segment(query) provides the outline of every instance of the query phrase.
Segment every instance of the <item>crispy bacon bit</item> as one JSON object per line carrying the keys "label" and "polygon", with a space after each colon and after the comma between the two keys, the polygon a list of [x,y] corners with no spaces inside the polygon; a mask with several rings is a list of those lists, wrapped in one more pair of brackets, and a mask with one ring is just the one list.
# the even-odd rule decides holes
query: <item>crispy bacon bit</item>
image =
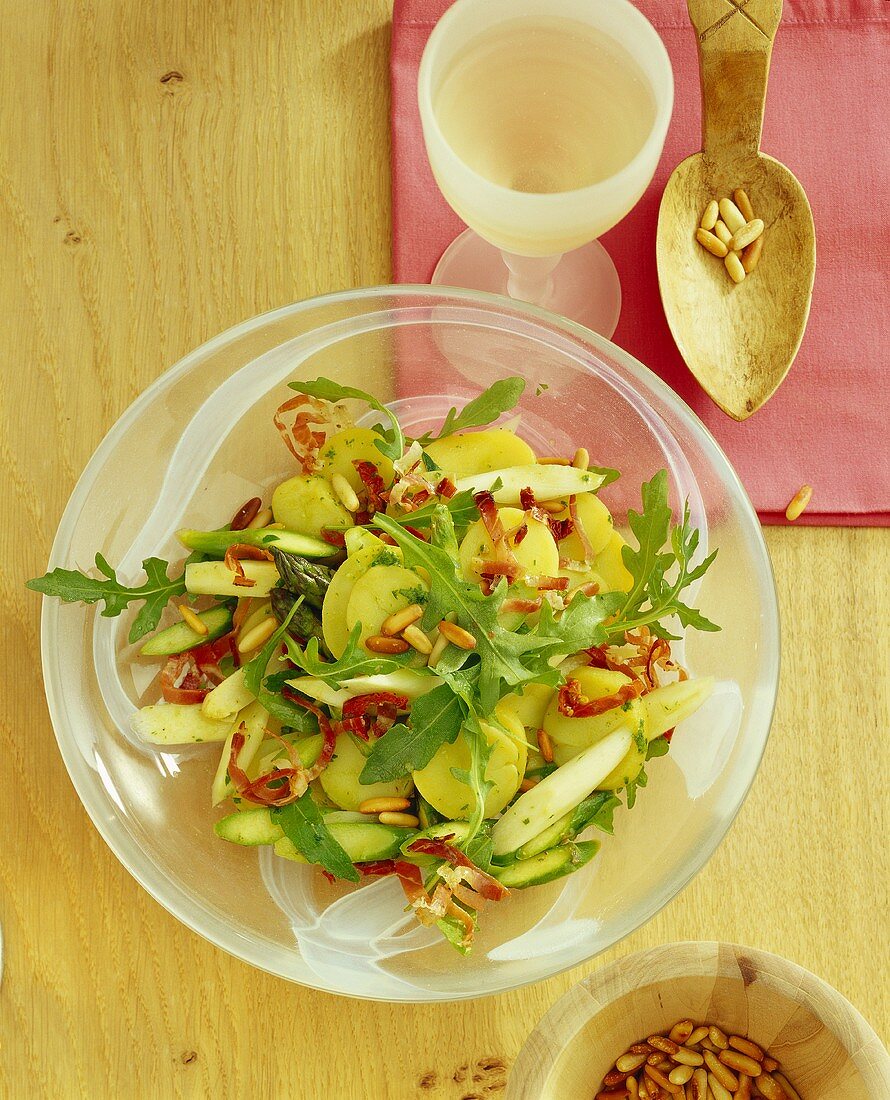
{"label": "crispy bacon bit", "polygon": [[448,500],[456,494],[456,487],[452,481],[447,477],[443,477],[437,485],[435,489],[435,494]]}
{"label": "crispy bacon bit", "polygon": [[543,597],[538,597],[534,599],[517,598],[507,598],[500,607],[502,611],[508,613],[518,612],[525,614],[531,614],[540,610],[543,604]]}
{"label": "crispy bacon bit", "polygon": [[226,567],[236,574],[232,584],[238,587],[255,587],[255,581],[245,576],[241,560],[261,560],[274,561],[271,553],[263,548],[244,544],[233,544],[226,549],[224,560]]}
{"label": "crispy bacon bit", "polygon": [[461,851],[441,838],[425,838],[421,837],[412,842],[408,847],[408,851],[438,858],[463,871],[462,879],[474,890],[487,900],[496,901],[502,900],[509,895],[509,891],[496,879],[484,872]]}
{"label": "crispy bacon bit", "polygon": [[529,529],[527,523],[523,522],[512,534],[512,540],[514,547],[519,546],[528,534]]}
{"label": "crispy bacon bit", "polygon": [[606,646],[594,646],[583,651],[589,656],[591,666],[620,672],[632,679],[641,679],[639,671],[631,665],[615,658],[610,655]]}
{"label": "crispy bacon bit", "polygon": [[[273,421],[289,451],[301,466],[302,474],[312,473],[317,466],[317,455],[329,436],[349,425],[349,418],[329,402],[300,394],[279,405],[273,417]],[[284,414],[295,412],[292,425],[288,427]]]}
{"label": "crispy bacon bit", "polygon": [[575,529],[575,522],[571,516],[563,519],[557,519],[550,515],[547,522],[554,540],[558,543],[568,537]]}
{"label": "crispy bacon bit", "polygon": [[160,680],[163,698],[169,703],[190,704],[201,703],[219,681],[207,675],[197,664],[193,652],[189,651],[169,657],[162,671]]}
{"label": "crispy bacon bit", "polygon": [[377,692],[354,697],[345,702],[342,711],[342,727],[367,742],[372,734],[380,736],[393,725],[398,712],[408,710],[408,700],[406,696],[388,692]]}
{"label": "crispy bacon bit", "polygon": [[474,557],[471,563],[481,576],[488,578],[493,578],[505,576],[509,579],[515,579],[518,574],[515,565],[506,561],[493,561],[482,558]]}
{"label": "crispy bacon bit", "polygon": [[527,575],[524,582],[530,587],[540,590],[546,590],[565,591],[569,586],[569,578],[565,577],[553,577],[534,575]]}
{"label": "crispy bacon bit", "polygon": [[598,594],[600,586],[597,582],[588,582],[579,586],[577,590],[587,597],[592,597]]}
{"label": "crispy bacon bit", "polygon": [[666,741],[670,744],[675,728],[671,728],[662,735]]}
{"label": "crispy bacon bit", "polygon": [[483,523],[495,547],[504,539],[505,532],[499,516],[494,498],[490,491],[479,491],[473,495],[473,499],[478,509]]}
{"label": "crispy bacon bit", "polygon": [[367,512],[371,515],[378,511],[384,511],[386,504],[385,495],[385,482],[379,473],[376,465],[369,461],[353,460],[353,464],[366,489],[368,501]]}
{"label": "crispy bacon bit", "polygon": [[596,716],[623,704],[641,695],[645,689],[645,685],[638,679],[622,686],[611,695],[591,700],[584,696],[577,680],[570,678],[558,690],[558,708],[560,713],[567,717],[580,718]]}
{"label": "crispy bacon bit", "polygon": [[552,536],[557,543],[573,532],[575,524],[571,517],[558,520],[544,507],[537,502],[533,491],[529,486],[520,491],[520,502],[522,507],[531,517],[548,526]]}
{"label": "crispy bacon bit", "polygon": [[253,497],[246,501],[233,516],[229,526],[231,531],[238,531],[247,528],[257,515],[262,504],[261,498],[257,497]]}
{"label": "crispy bacon bit", "polygon": [[197,668],[214,684],[220,684],[226,677],[220,667],[220,661],[231,654],[236,668],[241,663],[237,647],[237,637],[235,629],[212,642],[205,644],[190,651]]}
{"label": "crispy bacon bit", "polygon": [[569,496],[568,506],[569,516],[573,525],[573,530],[577,532],[584,554],[584,560],[586,564],[592,562],[595,556],[593,549],[583,525],[578,521],[576,507],[576,495]]}
{"label": "crispy bacon bit", "polygon": [[252,597],[241,597],[233,614],[232,627],[235,632],[239,631],[250,612],[252,601]]}
{"label": "crispy bacon bit", "polygon": [[530,511],[537,507],[537,502],[533,490],[529,487],[525,487],[520,490],[520,505],[523,510]]}
{"label": "crispy bacon bit", "polygon": [[337,528],[321,527],[320,532],[321,536],[324,541],[333,546],[341,547],[345,546],[345,530]]}

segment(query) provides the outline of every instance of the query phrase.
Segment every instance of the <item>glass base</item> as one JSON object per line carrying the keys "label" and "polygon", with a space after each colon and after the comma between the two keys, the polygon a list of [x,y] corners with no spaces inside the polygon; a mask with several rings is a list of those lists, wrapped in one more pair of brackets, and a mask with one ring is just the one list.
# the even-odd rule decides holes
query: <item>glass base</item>
{"label": "glass base", "polygon": [[[564,254],[553,270],[551,287],[548,293],[534,303],[575,321],[608,338],[612,336],[617,325],[621,306],[621,286],[616,269],[606,250],[597,240]],[[468,228],[451,243],[439,260],[431,280],[432,284],[460,287],[507,295],[508,270],[501,251]]]}

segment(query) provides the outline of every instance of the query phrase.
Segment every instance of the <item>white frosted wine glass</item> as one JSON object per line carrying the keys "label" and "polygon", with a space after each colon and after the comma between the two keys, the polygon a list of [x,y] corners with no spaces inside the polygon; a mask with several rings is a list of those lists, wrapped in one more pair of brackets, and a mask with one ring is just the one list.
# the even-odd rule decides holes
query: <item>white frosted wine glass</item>
{"label": "white frosted wine glass", "polygon": [[445,199],[470,228],[453,241],[440,260],[431,282],[499,293],[547,307],[609,337],[616,327],[622,298],[618,276],[610,257],[596,239],[618,222],[635,206],[653,177],[663,146],[673,106],[673,75],[666,49],[654,28],[628,0],[457,0],[436,25],[425,48],[419,71],[418,96],[425,143],[433,173]]}

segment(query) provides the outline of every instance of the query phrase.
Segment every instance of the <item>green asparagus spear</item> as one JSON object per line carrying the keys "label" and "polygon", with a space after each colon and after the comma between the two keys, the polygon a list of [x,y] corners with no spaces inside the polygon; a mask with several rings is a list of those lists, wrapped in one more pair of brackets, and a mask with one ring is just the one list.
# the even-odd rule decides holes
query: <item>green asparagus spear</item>
{"label": "green asparagus spear", "polygon": [[[320,652],[325,656],[330,657],[323,635],[322,624],[315,611],[304,602],[296,609],[287,629],[287,633],[303,644],[311,637],[317,638]],[[275,587],[270,592],[271,605],[273,613],[280,623],[284,621],[298,597],[287,588]]]}
{"label": "green asparagus spear", "polygon": [[271,544],[270,549],[281,578],[281,585],[296,596],[304,595],[305,603],[321,610],[324,596],[335,572],[332,568],[310,561],[305,558],[280,550]]}

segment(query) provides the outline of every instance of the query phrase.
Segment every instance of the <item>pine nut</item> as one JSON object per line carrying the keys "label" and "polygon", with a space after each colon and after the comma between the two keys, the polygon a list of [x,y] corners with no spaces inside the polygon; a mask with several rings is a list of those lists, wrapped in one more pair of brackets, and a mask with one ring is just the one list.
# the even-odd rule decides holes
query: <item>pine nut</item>
{"label": "pine nut", "polygon": [[690,1047],[696,1046],[703,1039],[708,1035],[708,1026],[700,1026],[695,1028],[686,1041],[687,1046]]}
{"label": "pine nut", "polygon": [[428,659],[428,667],[434,669],[449,644],[448,639],[439,632]]}
{"label": "pine nut", "polygon": [[625,1073],[631,1073],[642,1066],[646,1059],[646,1054],[636,1054],[626,1053],[617,1059],[615,1065],[618,1070]]}
{"label": "pine nut", "polygon": [[196,633],[204,637],[210,632],[208,627],[189,606],[182,604],[178,608],[181,617],[186,624]]}
{"label": "pine nut", "polygon": [[647,1043],[655,1049],[672,1056],[676,1054],[679,1049],[678,1044],[663,1036],[659,1035],[653,1035],[647,1038]]}
{"label": "pine nut", "polygon": [[404,629],[422,617],[423,613],[422,607],[417,604],[411,604],[396,612],[385,619],[381,626],[381,634],[388,636],[399,635]]}
{"label": "pine nut", "polygon": [[670,1061],[664,1053],[660,1051],[655,1051],[647,1057],[647,1064],[659,1069],[672,1067]]}
{"label": "pine nut", "polygon": [[638,1084],[635,1078],[629,1077],[625,1083],[630,1100],[638,1100],[640,1094]]}
{"label": "pine nut", "polygon": [[239,638],[237,645],[239,653],[247,653],[262,646],[276,631],[279,625],[276,619],[270,616],[262,621]]}
{"label": "pine nut", "polygon": [[731,233],[735,233],[745,225],[746,220],[737,206],[730,198],[721,198],[718,204],[721,217],[723,221]]}
{"label": "pine nut", "polygon": [[684,1046],[680,1048],[671,1056],[675,1062],[694,1067],[702,1066],[703,1062],[703,1055]]}
{"label": "pine nut", "polygon": [[402,639],[420,653],[428,655],[432,652],[432,643],[425,633],[415,625],[410,625],[402,631]]}
{"label": "pine nut", "polygon": [[754,217],[753,207],[747,194],[744,189],[738,188],[733,191],[733,200],[740,211],[747,221],[751,221]]}
{"label": "pine nut", "polygon": [[757,267],[763,247],[764,238],[762,234],[742,252],[742,264],[747,274],[749,274]]}
{"label": "pine nut", "polygon": [[726,1035],[720,1028],[715,1025],[710,1025],[709,1030],[709,1037],[712,1043],[722,1050],[728,1049],[728,1039]]}
{"label": "pine nut", "polygon": [[718,1055],[721,1048],[718,1048],[709,1038],[703,1038],[699,1044],[703,1050],[708,1050]]}
{"label": "pine nut", "polygon": [[713,233],[700,228],[695,233],[696,240],[709,252],[720,259],[727,255],[728,249],[727,245],[722,241]]}
{"label": "pine nut", "polygon": [[744,268],[738,254],[730,250],[724,259],[724,263],[729,274],[734,283],[738,284],[742,282],[746,275]]}
{"label": "pine nut", "polygon": [[775,1080],[780,1086],[791,1100],[801,1100],[801,1096],[791,1084],[784,1075],[780,1073],[775,1073]]}
{"label": "pine nut", "polygon": [[347,511],[354,513],[360,510],[360,502],[358,497],[351,485],[343,475],[338,473],[334,473],[331,478],[331,484],[334,492]]}
{"label": "pine nut", "polygon": [[763,1073],[757,1079],[757,1086],[759,1090],[767,1100],[788,1100],[786,1093],[774,1078],[767,1073]]}
{"label": "pine nut", "polygon": [[409,809],[411,803],[405,797],[378,797],[367,799],[358,805],[358,809],[359,813],[376,814],[383,812],[399,812]]}
{"label": "pine nut", "polygon": [[744,1054],[733,1050],[725,1050],[720,1053],[719,1060],[731,1069],[754,1078],[762,1072],[760,1063]]}
{"label": "pine nut", "polygon": [[410,647],[408,642],[399,637],[388,637],[381,635],[377,635],[367,638],[364,644],[366,648],[373,652],[388,654],[401,654],[407,652]]}
{"label": "pine nut", "polygon": [[270,525],[273,519],[273,513],[270,508],[266,508],[259,511],[254,518],[245,529],[248,530],[254,530],[266,528]]}
{"label": "pine nut", "polygon": [[614,1090],[607,1090],[597,1093],[596,1100],[624,1100],[628,1095],[628,1089],[624,1086]]}
{"label": "pine nut", "polygon": [[254,497],[247,500],[237,511],[232,518],[229,525],[230,530],[235,531],[247,529],[262,506],[261,498]]}
{"label": "pine nut", "polygon": [[718,219],[713,229],[713,232],[727,247],[732,238],[732,233],[723,221]]}
{"label": "pine nut", "polygon": [[623,1085],[628,1074],[620,1071],[616,1068],[605,1075],[603,1079],[603,1085],[608,1088],[612,1088],[618,1085]]}
{"label": "pine nut", "polygon": [[729,1047],[739,1051],[758,1062],[762,1062],[764,1058],[764,1053],[763,1049],[753,1042],[743,1037],[733,1035],[728,1037],[728,1041]]}
{"label": "pine nut", "polygon": [[762,1067],[766,1072],[771,1073],[779,1067],[780,1063],[774,1059],[768,1056],[765,1056],[762,1065]]}
{"label": "pine nut", "polygon": [[590,458],[589,453],[586,448],[582,447],[577,449],[573,458],[572,466],[578,469],[582,469],[586,470],[589,466],[590,462]]}
{"label": "pine nut", "polygon": [[470,633],[456,624],[444,619],[438,625],[439,631],[448,641],[462,649],[467,650],[471,650],[476,648],[477,642],[476,638]]}
{"label": "pine nut", "polygon": [[809,503],[812,496],[812,486],[804,484],[798,491],[789,503],[786,509],[786,519],[792,522],[798,519]]}
{"label": "pine nut", "polygon": [[733,1100],[733,1095],[719,1080],[713,1073],[708,1073],[708,1085],[714,1100]]}
{"label": "pine nut", "polygon": [[652,1049],[647,1042],[642,1042],[631,1045],[628,1049],[628,1053],[642,1053],[647,1055],[652,1053]]}
{"label": "pine nut", "polygon": [[707,1072],[702,1067],[694,1071],[692,1080],[688,1089],[689,1100],[707,1100],[708,1094],[708,1089]]}
{"label": "pine nut", "polygon": [[694,1023],[690,1020],[683,1020],[676,1023],[669,1033],[669,1039],[680,1044],[684,1044],[694,1030]]}
{"label": "pine nut", "polygon": [[707,205],[701,217],[700,225],[703,230],[709,231],[713,229],[719,217],[719,208],[717,200],[711,200]]}
{"label": "pine nut", "polygon": [[569,459],[564,457],[556,457],[551,456],[547,457],[541,457],[537,459],[538,464],[557,465],[571,466],[573,462]]}
{"label": "pine nut", "polygon": [[552,740],[547,732],[543,729],[538,729],[537,734],[537,742],[542,756],[546,763],[552,763],[554,758]]}
{"label": "pine nut", "polygon": [[682,1086],[672,1083],[669,1078],[653,1066],[647,1065],[645,1068],[645,1074],[656,1083],[659,1087],[664,1089],[673,1095],[684,1092]]}
{"label": "pine nut", "polygon": [[403,827],[410,827],[415,828],[419,826],[419,818],[413,814],[398,812],[384,812],[379,814],[379,822],[385,825]]}
{"label": "pine nut", "polygon": [[736,1091],[738,1087],[738,1078],[729,1068],[719,1061],[718,1057],[708,1050],[704,1055],[705,1061],[709,1071],[709,1080],[712,1075],[727,1089],[732,1092]]}
{"label": "pine nut", "polygon": [[743,1074],[740,1078],[739,1088],[735,1094],[735,1100],[751,1100],[752,1096],[752,1078]]}
{"label": "pine nut", "polygon": [[692,1077],[694,1071],[692,1065],[680,1065],[671,1070],[668,1076],[670,1081],[676,1084],[685,1085]]}
{"label": "pine nut", "polygon": [[748,222],[734,234],[730,246],[734,251],[740,251],[752,243],[761,236],[764,230],[764,222],[760,219],[755,219]]}
{"label": "pine nut", "polygon": [[537,506],[550,514],[558,514],[565,511],[565,503],[560,500],[550,500],[546,501],[537,501]]}

